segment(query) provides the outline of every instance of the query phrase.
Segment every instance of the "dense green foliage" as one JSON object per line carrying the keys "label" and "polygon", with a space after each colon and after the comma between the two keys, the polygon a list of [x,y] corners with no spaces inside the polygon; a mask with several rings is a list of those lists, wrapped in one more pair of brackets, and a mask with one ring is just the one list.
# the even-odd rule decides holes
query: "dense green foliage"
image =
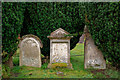
{"label": "dense green foliage", "polygon": [[[2,53],[2,27],[1,29],[2,23],[2,18],[1,20],[2,16],[2,12],[1,14],[2,10],[1,11],[2,7],[2,3],[0,3],[0,47],[1,45],[0,49],[0,53],[1,53]],[[1,54],[0,55],[0,65],[2,61],[2,59],[1,56],[2,58]],[[1,79],[1,78],[0,77],[0,79]]]}
{"label": "dense green foliage", "polygon": [[9,54],[4,54],[3,52],[3,60],[1,61],[6,62],[4,61],[8,60],[8,58],[14,54],[17,49],[17,45],[19,44],[17,44],[18,38],[17,40],[18,35],[21,31],[21,28],[23,23],[23,19],[24,15],[23,16],[24,8],[24,3],[2,3],[2,50],[8,53]]}
{"label": "dense green foliage", "polygon": [[[37,36],[42,40],[43,44],[42,54],[48,55],[49,53],[49,42],[50,40],[46,37],[52,32],[60,27],[72,34],[75,33],[82,32],[85,24],[89,26],[90,33],[92,34],[92,38],[94,39],[95,43],[98,47],[98,48],[102,50],[104,57],[114,65],[119,66],[120,58],[120,41],[117,39],[120,39],[120,33],[118,33],[120,30],[119,26],[118,25],[118,7],[119,9],[118,3],[65,3],[59,2],[57,3],[3,3],[2,6],[3,6],[2,13],[3,13],[2,18],[3,18],[2,23],[3,21],[2,27],[3,25],[2,32],[3,32],[2,35],[3,39],[2,44],[2,50],[10,54],[15,52],[17,47],[17,39],[19,32],[21,35],[22,36],[28,34],[33,34]],[[71,40],[71,49],[73,48],[78,41],[80,36],[81,35],[78,35],[72,39]],[[85,14],[86,14],[89,21],[87,22],[85,22]]]}
{"label": "dense green foliage", "polygon": [[88,5],[86,5],[87,15],[88,15],[88,19],[90,23],[88,23],[90,32],[92,35],[93,40],[94,38],[95,44],[100,48],[98,49],[102,50],[104,57],[110,62],[114,65],[116,65],[119,69],[120,65],[119,63],[120,61],[120,39],[119,41],[120,37],[120,26],[118,24],[118,15],[119,9],[119,5],[116,1],[116,3],[91,3]]}
{"label": "dense green foliage", "polygon": [[[33,34],[37,36],[42,40],[43,44],[43,46],[42,53],[46,55],[49,55],[50,50],[49,46],[50,46],[49,42],[50,40],[46,37],[52,32],[61,27],[62,28],[72,34],[77,32],[77,33],[81,31],[82,33],[83,31],[84,25],[84,21],[80,18],[78,10],[79,10],[78,3],[26,3],[26,8],[25,8],[26,10],[24,15],[25,17],[24,16],[24,21],[23,26],[21,34],[24,35],[29,34]],[[79,40],[80,35],[77,35],[76,37],[75,35],[73,39],[71,39],[71,49],[74,48],[74,47]]]}

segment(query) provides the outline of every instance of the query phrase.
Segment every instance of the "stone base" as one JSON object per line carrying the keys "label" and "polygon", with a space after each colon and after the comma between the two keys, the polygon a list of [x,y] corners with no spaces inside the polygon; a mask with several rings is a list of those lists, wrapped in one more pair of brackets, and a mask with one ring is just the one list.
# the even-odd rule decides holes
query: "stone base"
{"label": "stone base", "polygon": [[[72,69],[73,70],[72,64],[70,63],[68,63],[66,68]],[[53,68],[51,63],[49,63],[47,67],[48,68]]]}
{"label": "stone base", "polygon": [[102,64],[101,64],[97,66],[98,65],[93,65],[91,64],[92,65],[87,64],[83,67],[86,69],[106,69],[106,64],[104,63]]}

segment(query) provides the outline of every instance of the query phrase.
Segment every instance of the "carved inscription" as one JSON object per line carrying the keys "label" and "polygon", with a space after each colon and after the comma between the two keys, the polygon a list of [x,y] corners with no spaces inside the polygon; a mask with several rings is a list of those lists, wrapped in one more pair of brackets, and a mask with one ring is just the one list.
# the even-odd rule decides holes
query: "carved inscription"
{"label": "carved inscription", "polygon": [[69,43],[53,43],[53,48],[52,57],[52,61],[53,63],[57,62],[62,63],[67,63],[68,61],[67,62],[68,58],[68,48],[67,44]]}
{"label": "carved inscription", "polygon": [[39,67],[41,66],[41,61],[40,57],[41,59],[40,54],[40,44],[36,39],[32,38],[25,38],[21,43],[21,50],[20,48],[21,52],[21,56],[20,54],[21,58],[21,60],[20,65],[30,66]]}

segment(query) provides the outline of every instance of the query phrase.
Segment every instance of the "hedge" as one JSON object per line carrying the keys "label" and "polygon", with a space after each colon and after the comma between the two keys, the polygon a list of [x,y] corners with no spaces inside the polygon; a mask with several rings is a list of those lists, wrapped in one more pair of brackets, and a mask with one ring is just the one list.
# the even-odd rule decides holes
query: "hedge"
{"label": "hedge", "polygon": [[92,38],[94,39],[95,43],[101,51],[102,51],[105,58],[107,60],[113,65],[117,67],[118,68],[120,67],[120,63],[119,65],[120,59],[120,35],[119,31],[120,33],[120,28],[118,24],[118,20],[119,4],[118,2],[113,2],[109,3],[91,3],[88,5],[86,5],[87,9],[87,14],[89,22],[86,24],[89,25],[89,29],[91,34],[92,34]]}
{"label": "hedge", "polygon": [[[21,31],[21,27],[23,26],[23,22],[24,14],[23,16],[24,9],[24,5],[25,7],[24,3],[10,3],[10,2],[8,3],[4,2],[6,3],[2,3],[2,54],[3,52],[2,57],[2,61],[4,62],[9,59],[9,57],[13,55],[17,49],[18,42],[17,44],[18,39],[17,38]],[[7,52],[7,54],[4,53]]]}
{"label": "hedge", "polygon": [[[78,34],[72,39],[71,40],[71,49],[74,48],[74,47],[79,40],[80,35],[79,32],[83,33],[83,29],[85,25],[88,25],[91,34],[93,39],[94,39],[95,43],[101,51],[102,51],[105,58],[114,65],[118,67],[120,66],[119,62],[120,62],[120,36],[120,32],[119,34],[120,29],[118,23],[118,18],[119,20],[118,14],[119,10],[119,3],[117,2],[110,2],[102,3],[104,2],[91,3],[85,2],[77,3],[65,2],[67,3],[62,2],[46,3],[48,2],[43,3],[37,2],[32,3],[29,2],[25,3],[2,3],[3,8],[2,11],[2,23],[3,21],[2,27],[3,25],[2,32],[2,50],[8,53],[8,54],[12,54],[16,51],[17,47],[18,44],[15,42],[19,41],[17,39],[19,32],[22,36],[28,34],[33,34],[37,36],[42,40],[43,44],[42,54],[47,55],[49,55],[49,46],[50,46],[49,42],[50,40],[46,37],[52,32],[60,27],[72,34]],[[85,22],[85,16],[87,20]]]}
{"label": "hedge", "polygon": [[78,43],[80,35],[80,34],[77,33],[82,32],[83,32],[84,24],[84,20],[83,22],[82,18],[80,19],[81,16],[79,16],[79,12],[77,12],[78,8],[78,3],[65,3],[59,2],[61,3],[26,3],[27,7],[25,8],[26,10],[24,16],[25,16],[24,19],[23,26],[21,34],[22,34],[21,36],[28,34],[33,34],[39,37],[42,41],[43,45],[42,52],[44,55],[48,55],[50,54],[50,50],[49,45],[50,47],[50,40],[46,37],[52,32],[61,27],[62,28],[68,32],[72,34],[75,33],[76,33],[76,37],[75,35],[73,39],[71,39],[71,49],[75,47],[76,43]]}

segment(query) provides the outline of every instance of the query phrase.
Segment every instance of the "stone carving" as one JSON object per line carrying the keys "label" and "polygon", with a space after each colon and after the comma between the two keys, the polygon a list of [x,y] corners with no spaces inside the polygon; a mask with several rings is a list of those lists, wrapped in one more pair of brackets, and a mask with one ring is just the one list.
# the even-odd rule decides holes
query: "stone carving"
{"label": "stone carving", "polygon": [[52,61],[54,63],[56,62],[61,63],[67,63],[67,57],[68,59],[67,54],[67,46],[68,48],[67,43],[53,43],[53,50],[52,55],[53,53],[52,58],[53,56]]}
{"label": "stone carving", "polygon": [[85,38],[84,49],[84,67],[85,69],[93,67],[92,68],[102,69],[106,69],[106,62],[105,61],[102,53],[97,47],[94,43],[94,42],[91,36],[87,27],[86,25],[84,31],[85,35],[86,39]]}
{"label": "stone carving", "polygon": [[65,63],[69,66],[67,67],[72,69],[72,64],[70,62],[70,39],[74,36],[69,36],[65,37],[65,35],[71,34],[67,32],[61,28],[60,28],[58,29],[53,32],[52,32],[50,36],[46,36],[50,39],[50,63],[48,64],[48,68],[51,68],[53,62],[54,63]]}
{"label": "stone carving", "polygon": [[43,45],[41,41],[37,36],[30,34],[28,35],[23,36],[21,41],[20,44],[21,48],[20,46],[20,66],[25,65],[26,66],[41,67],[41,53],[40,46],[42,49]]}

